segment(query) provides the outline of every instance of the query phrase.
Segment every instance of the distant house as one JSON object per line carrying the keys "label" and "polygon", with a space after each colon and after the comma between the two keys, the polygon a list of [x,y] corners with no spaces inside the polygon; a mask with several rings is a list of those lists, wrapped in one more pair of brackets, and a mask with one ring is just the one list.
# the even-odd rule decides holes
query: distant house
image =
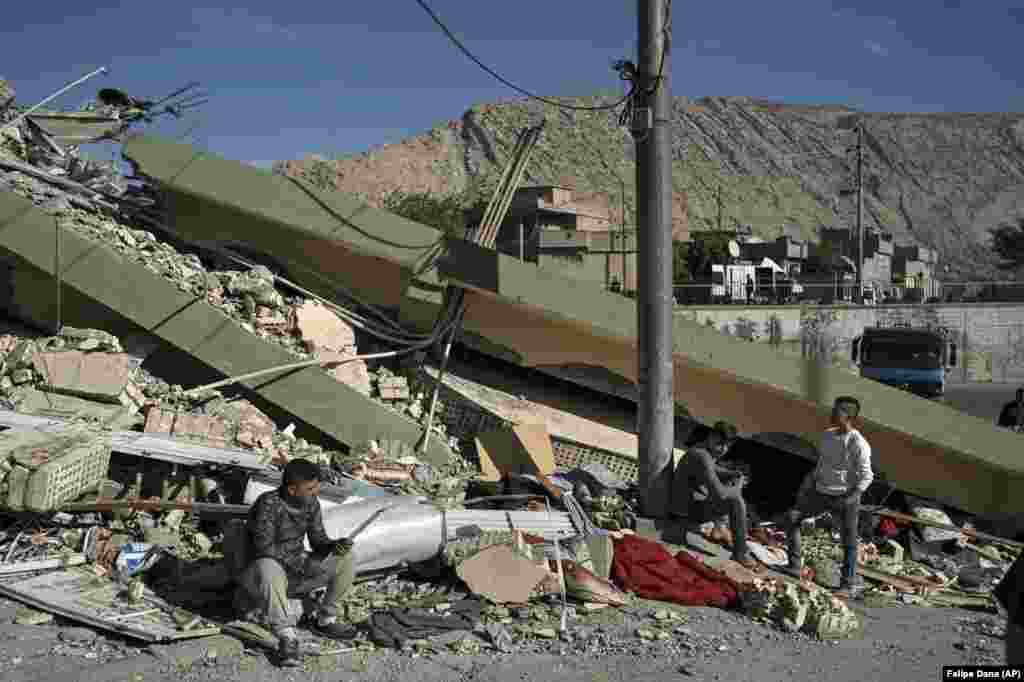
{"label": "distant house", "polygon": [[937,277],[938,255],[936,250],[918,246],[897,246],[893,262],[893,284],[905,290],[918,290],[916,297],[925,299],[941,296],[941,283]]}
{"label": "distant house", "polygon": [[[501,252],[544,267],[554,268],[572,278],[593,283],[606,289],[635,291],[637,286],[637,247],[636,232],[632,224],[624,225],[621,213],[613,214],[608,198],[600,194],[586,194],[567,187],[547,185],[522,188],[515,194],[496,240],[495,249]],[[479,215],[470,217],[470,221],[479,220]]]}
{"label": "distant house", "polygon": [[[873,227],[865,227],[863,245],[863,283],[866,288],[873,289],[879,299],[891,293],[893,280],[893,259],[895,248],[892,234]],[[858,236],[856,231],[843,228],[825,228],[820,231],[821,244],[828,250],[852,261],[855,275],[859,249]]]}
{"label": "distant house", "polygon": [[804,268],[809,255],[809,246],[807,242],[795,239],[789,236],[781,236],[770,242],[758,241],[744,241],[739,243],[741,256],[745,260],[761,262],[764,258],[768,258],[781,267],[791,278],[799,278]]}

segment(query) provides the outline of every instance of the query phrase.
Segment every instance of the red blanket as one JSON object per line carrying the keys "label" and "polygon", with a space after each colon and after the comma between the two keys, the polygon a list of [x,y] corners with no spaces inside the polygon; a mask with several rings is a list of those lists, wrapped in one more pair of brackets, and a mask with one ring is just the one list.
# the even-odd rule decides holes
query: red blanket
{"label": "red blanket", "polygon": [[658,543],[633,535],[614,540],[614,556],[612,566],[612,580],[623,589],[632,592],[642,598],[669,602],[690,606],[713,606],[726,608],[737,602],[737,592],[735,586],[729,578],[707,567],[683,551],[674,556]]}

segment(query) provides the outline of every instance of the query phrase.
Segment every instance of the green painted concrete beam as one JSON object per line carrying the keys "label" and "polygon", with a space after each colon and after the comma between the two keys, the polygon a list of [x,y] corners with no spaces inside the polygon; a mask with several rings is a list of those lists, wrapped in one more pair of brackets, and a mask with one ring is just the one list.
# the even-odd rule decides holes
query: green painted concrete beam
{"label": "green painted concrete beam", "polygon": [[[205,301],[182,292],[169,281],[99,243],[90,240],[69,229],[63,229],[61,244],[61,275],[66,289],[97,303],[226,376],[235,376],[265,368],[296,362],[296,358],[279,347],[259,339]],[[338,381],[317,367],[249,381],[243,384],[294,417],[331,438],[350,446],[383,436],[415,443],[423,432],[418,425]],[[0,252],[14,259],[16,268],[27,266],[52,276],[54,267],[55,219],[18,195],[0,191]],[[432,463],[447,462],[448,448],[433,438],[427,456]],[[15,304],[19,297],[53,297],[53,289],[14,292]]]}
{"label": "green painted concrete beam", "polygon": [[[326,291],[324,282],[361,288],[374,304],[400,306],[405,318],[425,327],[436,313],[436,287],[448,281],[478,292],[491,307],[489,321],[479,322],[467,313],[467,326],[477,347],[502,358],[522,361],[528,346],[554,346],[605,340],[601,353],[634,352],[637,335],[636,302],[459,239],[442,240],[441,233],[389,214],[346,204],[350,216],[367,216],[358,228],[337,227],[338,217],[321,206],[320,198],[295,194],[296,184],[238,164],[189,151],[188,147],[142,137],[126,144],[125,156],[137,162],[142,173],[160,182],[175,204],[191,206],[185,214],[175,213],[173,228],[193,238],[239,241],[298,267],[303,284],[320,280],[319,291]],[[1016,491],[1024,487],[1019,436],[993,428],[989,423],[837,369],[814,373],[803,360],[784,356],[769,347],[730,337],[678,317],[674,326],[676,397],[699,420],[730,419],[745,431],[768,432],[785,423],[784,431],[814,440],[823,425],[828,405],[837,395],[852,394],[862,399],[866,436],[877,439],[876,462],[895,487],[985,515],[1024,511],[1024,499]],[[346,246],[348,238],[375,267],[372,287],[365,282],[368,271],[356,256],[340,269],[322,254]],[[523,313],[544,320],[532,340],[508,340]],[[373,246],[377,243],[415,242],[424,246],[417,256]],[[585,347],[571,362],[602,366],[603,357],[587,358]],[[288,245],[297,234],[308,245],[302,250]],[[388,263],[395,274],[401,271],[402,283],[389,282]],[[350,201],[337,193],[328,196],[340,204]],[[262,220],[254,230],[242,218]],[[205,213],[204,206],[218,211],[214,219]],[[281,192],[282,202],[275,201],[274,191]]]}
{"label": "green painted concrete beam", "polygon": [[[379,258],[414,270],[431,260],[442,244],[442,234],[437,230],[368,206],[340,192],[324,192],[303,181],[297,181],[200,151],[189,145],[173,143],[142,135],[130,138],[124,145],[123,153],[126,158],[139,164],[145,174],[165,181],[172,180],[175,192],[209,199],[215,187],[216,202],[233,208],[244,207],[245,214],[257,220],[276,224],[301,226],[302,231],[318,236],[328,237],[363,255]],[[220,236],[214,230],[208,237],[214,240]]]}

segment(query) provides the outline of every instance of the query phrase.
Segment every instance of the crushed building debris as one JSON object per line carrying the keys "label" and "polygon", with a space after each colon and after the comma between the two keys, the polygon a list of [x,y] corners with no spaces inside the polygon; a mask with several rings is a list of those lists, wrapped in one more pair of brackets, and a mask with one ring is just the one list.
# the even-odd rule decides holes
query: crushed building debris
{"label": "crushed building debris", "polygon": [[[463,655],[562,644],[586,624],[646,598],[674,606],[651,612],[654,625],[636,630],[639,640],[660,641],[679,635],[680,609],[702,605],[736,610],[786,631],[827,639],[856,636],[863,624],[845,601],[831,595],[843,551],[826,515],[805,530],[808,572],[803,581],[761,576],[726,558],[725,548],[684,529],[685,548],[638,532],[636,437],[610,428],[592,428],[536,406],[512,409],[457,378],[426,366],[425,349],[410,364],[388,356],[348,311],[291,283],[272,262],[242,264],[232,253],[184,244],[167,228],[159,191],[140,179],[80,158],[76,145],[123,132],[125,123],[147,117],[139,102],[107,92],[107,104],[79,115],[38,112],[0,133],[0,192],[12,192],[34,203],[33,220],[53,217],[57,239],[74,235],[78,246],[101,243],[136,269],[159,277],[162,306],[203,306],[202,329],[155,330],[127,337],[125,320],[108,317],[112,330],[64,326],[58,295],[54,325],[49,304],[9,301],[9,313],[53,335],[8,322],[0,340],[0,540],[0,594],[33,607],[20,621],[42,625],[53,615],[150,643],[225,634],[272,649],[278,640],[237,600],[235,589],[248,562],[246,517],[260,494],[282,486],[281,468],[296,458],[317,464],[323,480],[319,502],[328,535],[353,540],[349,551],[358,580],[338,618],[358,628],[345,647],[306,639],[302,651],[321,656],[386,647],[422,654],[445,651]],[[926,522],[917,527],[893,509],[862,531],[859,573],[870,583],[864,603],[932,604],[991,610],[989,593],[1019,553],[1020,548],[955,524],[945,511],[908,503],[901,508]],[[258,368],[231,358],[235,342],[264,350],[265,363],[321,359],[335,366],[301,370],[310,382],[293,384],[287,397],[262,383],[195,392],[147,367],[147,357],[171,345],[230,378]],[[782,535],[765,522],[750,532],[752,553],[768,568],[786,564]],[[288,602],[292,614],[314,614],[322,589]],[[228,328],[215,351],[196,351],[206,330]],[[100,288],[65,282],[82,299],[105,303]],[[0,122],[15,120],[17,108],[1,111],[13,95],[0,80]],[[20,274],[25,283],[50,282],[36,273]],[[440,404],[430,405],[430,394],[440,381]],[[330,385],[350,387],[350,392],[320,391]],[[55,265],[59,277],[76,275]],[[162,296],[172,288],[184,297]]]}

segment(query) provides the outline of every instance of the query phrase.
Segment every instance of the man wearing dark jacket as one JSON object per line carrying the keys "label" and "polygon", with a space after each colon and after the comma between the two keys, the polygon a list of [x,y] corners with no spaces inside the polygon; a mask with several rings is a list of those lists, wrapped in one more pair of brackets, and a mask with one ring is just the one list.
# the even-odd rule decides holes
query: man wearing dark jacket
{"label": "man wearing dark jacket", "polygon": [[1017,666],[1024,665],[1024,554],[1021,554],[1016,560],[994,591],[994,595],[999,602],[1007,610],[1007,621],[1005,637],[1006,664]]}
{"label": "man wearing dark jacket", "polygon": [[999,427],[1008,428],[1019,430],[1024,422],[1024,389],[1018,389],[1016,392],[1016,397],[1015,401],[1007,403],[1003,406],[997,423]]}
{"label": "man wearing dark jacket", "polygon": [[[694,528],[712,520],[715,525],[711,536],[713,540],[729,540],[730,534],[724,527],[724,517],[728,516],[728,522],[731,529],[732,559],[740,563],[750,570],[760,570],[760,564],[749,555],[747,544],[748,519],[742,492],[745,481],[737,472],[718,466],[717,461],[727,453],[736,437],[737,431],[733,425],[720,421],[709,430],[702,442],[688,449],[680,467],[676,470],[673,503],[675,515],[684,517],[688,527]],[[729,481],[728,486],[723,480]]]}
{"label": "man wearing dark jacket", "polygon": [[[314,628],[320,634],[335,639],[352,637],[352,629],[338,621],[340,606],[354,579],[351,543],[348,539],[332,540],[327,536],[318,499],[320,488],[320,469],[308,460],[295,459],[285,466],[281,487],[261,495],[251,507],[247,527],[249,539],[249,564],[239,579],[240,587],[254,603],[259,603],[263,618],[279,640],[281,661],[286,666],[297,666],[300,662],[295,616],[288,612],[289,597],[298,597],[323,587],[327,587]],[[305,552],[306,536],[313,553]]]}

